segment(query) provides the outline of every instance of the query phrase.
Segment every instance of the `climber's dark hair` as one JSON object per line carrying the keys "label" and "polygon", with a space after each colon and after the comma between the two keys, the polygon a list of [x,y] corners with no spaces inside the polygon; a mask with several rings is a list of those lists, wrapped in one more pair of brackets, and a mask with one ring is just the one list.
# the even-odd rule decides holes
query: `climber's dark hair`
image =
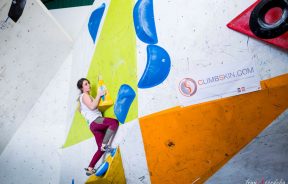
{"label": "climber's dark hair", "polygon": [[89,80],[85,78],[82,78],[78,80],[77,84],[77,88],[82,92],[84,92],[82,90],[83,86],[83,82],[86,81],[90,84],[90,81]]}

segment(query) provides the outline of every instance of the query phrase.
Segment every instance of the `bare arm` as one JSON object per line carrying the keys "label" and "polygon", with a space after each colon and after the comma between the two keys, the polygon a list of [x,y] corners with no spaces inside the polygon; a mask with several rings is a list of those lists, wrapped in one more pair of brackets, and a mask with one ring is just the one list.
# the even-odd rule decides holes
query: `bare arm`
{"label": "bare arm", "polygon": [[95,99],[88,95],[89,94],[84,94],[82,98],[84,104],[91,110],[93,110],[97,108],[100,100],[101,96],[105,94],[105,91],[98,90],[98,91],[97,95]]}

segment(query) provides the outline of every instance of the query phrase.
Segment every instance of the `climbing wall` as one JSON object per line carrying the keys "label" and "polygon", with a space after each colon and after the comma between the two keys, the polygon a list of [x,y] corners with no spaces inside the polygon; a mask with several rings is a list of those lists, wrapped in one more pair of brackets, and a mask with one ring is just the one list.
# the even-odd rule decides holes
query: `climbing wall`
{"label": "climbing wall", "polygon": [[[283,98],[288,98],[285,94],[286,76],[281,77],[280,81],[284,79],[283,86],[271,89],[263,88],[263,80],[278,80],[277,76],[287,74],[287,54],[281,50],[230,30],[226,25],[253,2],[213,2],[203,1],[199,2],[138,0],[134,2],[111,1],[109,5],[100,3],[92,8],[88,26],[90,37],[86,39],[95,43],[95,47],[86,76],[92,83],[92,95],[96,96],[97,78],[99,74],[104,76],[104,80],[115,104],[104,113],[105,116],[121,119],[119,130],[114,140],[114,145],[120,145],[126,182],[130,183],[160,183],[164,182],[181,183],[204,182],[256,136],[287,108],[287,103],[279,104],[279,108],[274,108],[272,104]],[[66,150],[89,146],[94,141],[88,138],[94,137],[85,125],[85,119],[76,111],[64,146]],[[128,101],[130,92],[120,92],[121,84],[128,84],[130,90],[134,92],[128,105],[119,106],[119,99]],[[90,30],[89,25],[94,16],[99,20],[95,30]],[[122,120],[117,114],[117,107],[124,108],[126,112]],[[98,182],[102,182],[101,177],[87,180]],[[267,98],[272,99],[265,105],[260,102]],[[137,129],[137,133],[130,134],[126,132]],[[126,7],[125,13],[121,12],[120,6]],[[272,89],[276,94],[267,94]],[[247,127],[254,131],[245,132]],[[189,79],[187,83],[183,82],[183,78]],[[247,104],[254,104],[247,109]],[[274,113],[263,115],[270,111]],[[132,159],[136,154],[138,159]],[[83,73],[77,77],[82,78]],[[87,139],[92,141],[84,143]],[[189,83],[190,79],[195,83]],[[132,167],[137,163],[138,167]],[[88,31],[86,26],[83,30]],[[249,123],[254,120],[254,124]]]}
{"label": "climbing wall", "polygon": [[[81,12],[83,23],[79,33],[67,31],[73,37],[73,46],[70,38],[40,1],[28,0],[23,13],[17,23],[5,22],[10,2],[6,1],[1,4],[1,25],[1,30],[9,39],[1,38],[1,62],[6,63],[1,68],[1,84],[3,89],[1,111],[3,119],[0,123],[2,128],[1,141],[5,142],[0,158],[1,180],[5,183],[124,183],[138,184],[145,183],[197,183],[221,181],[229,183],[227,171],[234,167],[235,163],[228,162],[238,157],[238,153],[256,153],[257,147],[250,146],[249,150],[245,152],[246,146],[264,130],[266,136],[278,142],[267,127],[272,127],[287,117],[288,54],[286,50],[266,40],[256,38],[240,30],[242,22],[247,27],[247,11],[257,1],[209,1],[167,0],[163,1],[143,0],[105,0],[95,1],[91,7],[76,10]],[[114,154],[106,154],[97,164],[95,168],[103,174],[86,177],[84,169],[89,163],[97,148],[95,141],[86,121],[77,110],[79,93],[76,84],[80,78],[86,77],[91,81],[92,89],[91,95],[95,96],[100,74],[114,103],[102,113],[106,116],[116,118],[121,123],[111,146],[119,148]],[[255,168],[253,173],[258,177],[263,173],[257,163],[247,162],[247,167]],[[249,170],[241,169],[241,178],[233,179],[245,182],[246,176],[251,176]],[[274,175],[275,169],[263,177],[272,178],[285,176],[282,171]],[[67,15],[61,21],[67,23],[64,28],[74,27],[67,25],[76,15],[71,16]],[[282,170],[287,170],[285,157],[278,157]],[[267,154],[274,158],[276,154],[272,146]],[[279,155],[287,155],[287,150],[281,149]],[[7,138],[6,133],[6,126],[12,130]],[[279,143],[285,143],[284,135]],[[259,178],[249,178],[253,181]],[[239,167],[232,171],[236,172]]]}

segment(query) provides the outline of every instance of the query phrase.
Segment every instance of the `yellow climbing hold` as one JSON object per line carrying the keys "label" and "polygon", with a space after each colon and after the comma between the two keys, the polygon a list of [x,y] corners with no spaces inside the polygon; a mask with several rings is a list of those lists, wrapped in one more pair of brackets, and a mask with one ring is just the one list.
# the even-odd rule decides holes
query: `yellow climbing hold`
{"label": "yellow climbing hold", "polygon": [[99,75],[98,78],[98,88],[100,88],[102,90],[106,90],[106,94],[100,98],[99,107],[99,108],[108,107],[114,104],[114,103],[108,90],[104,83],[103,79],[101,75]]}

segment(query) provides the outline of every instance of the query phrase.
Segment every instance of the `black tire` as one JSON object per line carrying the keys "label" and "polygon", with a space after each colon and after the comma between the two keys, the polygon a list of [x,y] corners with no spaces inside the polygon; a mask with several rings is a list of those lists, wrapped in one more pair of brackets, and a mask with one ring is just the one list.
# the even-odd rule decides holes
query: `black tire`
{"label": "black tire", "polygon": [[[283,34],[287,31],[288,31],[288,0],[262,0],[254,9],[251,14],[249,24],[251,30],[257,37],[265,39],[270,39],[275,38]],[[282,9],[282,15],[280,19],[276,22],[273,24],[269,24],[265,22],[265,14],[271,9],[276,7],[278,7]]]}

